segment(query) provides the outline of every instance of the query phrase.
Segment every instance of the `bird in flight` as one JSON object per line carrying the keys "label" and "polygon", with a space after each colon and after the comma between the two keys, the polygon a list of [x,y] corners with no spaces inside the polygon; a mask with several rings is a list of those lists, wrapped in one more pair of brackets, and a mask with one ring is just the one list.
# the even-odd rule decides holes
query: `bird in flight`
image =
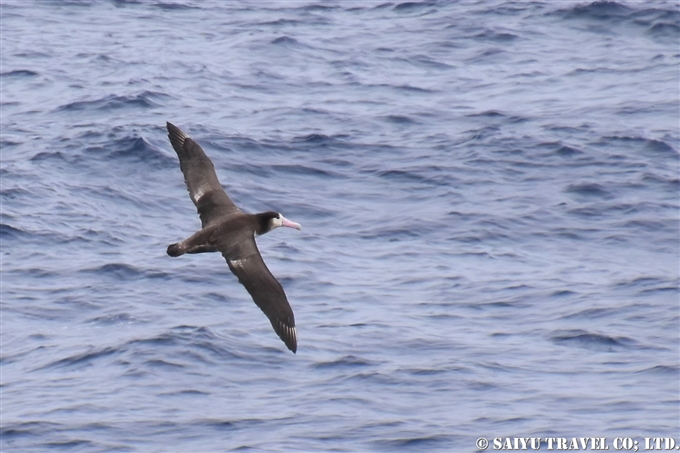
{"label": "bird in flight", "polygon": [[235,205],[219,183],[213,164],[198,143],[173,124],[167,122],[168,138],[178,156],[181,168],[190,197],[197,209],[202,225],[200,230],[185,240],[168,246],[167,254],[172,257],[180,256],[186,253],[191,254],[209,252],[220,252],[226,260],[229,268],[249,293],[255,303],[269,319],[274,330],[289,349],[294,353],[298,350],[294,314],[281,285],[266,266],[254,238],[282,226],[301,230],[301,225],[287,219],[278,212],[266,212],[255,214],[246,214]]}

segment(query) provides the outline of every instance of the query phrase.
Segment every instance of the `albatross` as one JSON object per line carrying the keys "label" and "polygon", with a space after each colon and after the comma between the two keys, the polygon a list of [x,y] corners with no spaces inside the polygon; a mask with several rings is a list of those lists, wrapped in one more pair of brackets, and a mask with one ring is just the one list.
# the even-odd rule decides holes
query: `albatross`
{"label": "albatross", "polygon": [[168,246],[167,253],[170,257],[207,252],[220,252],[226,260],[228,267],[246,289],[255,303],[269,319],[275,332],[292,352],[296,354],[297,342],[294,314],[281,285],[268,269],[258,249],[255,238],[282,226],[301,230],[301,225],[287,219],[280,213],[271,211],[255,214],[246,214],[234,204],[219,182],[212,162],[198,143],[173,124],[167,122],[168,137],[179,159],[181,168],[190,197],[197,209],[202,225],[200,230],[185,240]]}

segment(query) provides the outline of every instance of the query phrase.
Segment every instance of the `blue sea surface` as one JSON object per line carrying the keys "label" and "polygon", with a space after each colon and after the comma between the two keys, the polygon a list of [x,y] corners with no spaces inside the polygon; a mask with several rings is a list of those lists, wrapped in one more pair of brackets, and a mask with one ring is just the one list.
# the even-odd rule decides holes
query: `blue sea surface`
{"label": "blue sea surface", "polygon": [[[610,449],[617,438],[672,437],[680,442],[680,4],[676,1],[376,1],[2,0],[0,4],[1,298],[0,323],[0,449],[4,452],[366,452],[474,452],[479,437],[605,437]],[[202,144],[228,194],[247,213],[274,210],[303,225],[303,231],[279,229],[257,240],[265,261],[285,289],[297,318],[298,353],[289,352],[218,253],[167,257],[165,248],[201,228],[165,129],[169,120]]]}

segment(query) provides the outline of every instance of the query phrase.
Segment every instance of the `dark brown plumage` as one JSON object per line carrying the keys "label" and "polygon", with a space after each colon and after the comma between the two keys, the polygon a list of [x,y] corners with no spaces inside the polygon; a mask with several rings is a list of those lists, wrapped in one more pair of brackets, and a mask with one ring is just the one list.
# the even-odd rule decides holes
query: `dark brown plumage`
{"label": "dark brown plumage", "polygon": [[268,212],[250,215],[242,212],[231,200],[218,181],[213,164],[202,149],[196,142],[174,125],[168,122],[167,126],[169,139],[180,160],[180,165],[189,194],[197,209],[203,228],[184,241],[167,246],[167,254],[174,257],[187,253],[220,252],[225,258],[230,269],[250,294],[256,304],[269,319],[275,331],[291,351],[295,353],[297,348],[297,342],[294,315],[282,287],[266,266],[260,254],[255,241],[255,236],[264,234],[280,226],[302,229],[300,225],[290,221],[277,212]]}

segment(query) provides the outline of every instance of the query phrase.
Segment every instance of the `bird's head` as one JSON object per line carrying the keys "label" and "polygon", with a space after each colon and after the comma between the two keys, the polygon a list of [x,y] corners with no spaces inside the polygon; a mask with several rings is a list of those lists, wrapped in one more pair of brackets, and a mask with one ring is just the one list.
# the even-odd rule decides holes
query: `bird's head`
{"label": "bird's head", "polygon": [[264,234],[274,229],[282,226],[296,229],[301,230],[302,226],[285,218],[282,214],[275,212],[272,211],[268,212],[256,214],[260,221],[258,235]]}

